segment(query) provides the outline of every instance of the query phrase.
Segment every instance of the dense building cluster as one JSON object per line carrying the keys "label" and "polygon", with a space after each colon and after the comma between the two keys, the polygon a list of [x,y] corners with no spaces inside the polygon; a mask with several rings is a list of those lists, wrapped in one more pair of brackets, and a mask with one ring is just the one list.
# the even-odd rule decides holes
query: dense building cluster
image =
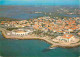
{"label": "dense building cluster", "polygon": [[[80,36],[80,21],[79,20],[80,20],[80,17],[73,17],[73,18],[59,18],[59,17],[54,17],[54,18],[51,18],[48,16],[48,17],[39,17],[39,18],[35,18],[35,19],[29,19],[29,20],[21,20],[21,21],[2,21],[1,24],[9,27],[15,27],[15,28],[32,27],[35,31],[41,31],[44,34],[47,33],[48,35],[52,36],[52,35],[54,36],[57,35],[56,37],[60,36],[61,40],[62,38],[65,38],[65,39],[70,39],[72,35],[77,37],[78,36],[79,37]],[[67,37],[66,35],[68,35]],[[53,33],[56,33],[56,34]],[[59,34],[62,34],[62,35]],[[63,36],[61,37],[61,36]],[[58,34],[58,35],[57,34]]]}

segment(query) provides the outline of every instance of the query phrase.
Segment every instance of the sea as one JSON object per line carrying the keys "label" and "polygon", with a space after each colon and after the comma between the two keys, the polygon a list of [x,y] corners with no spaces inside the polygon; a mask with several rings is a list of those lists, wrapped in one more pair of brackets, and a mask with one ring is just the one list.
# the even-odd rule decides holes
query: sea
{"label": "sea", "polygon": [[2,36],[1,31],[0,34],[0,56],[5,57],[79,57],[80,55],[80,47],[71,48],[69,49],[65,48],[61,48],[57,47],[52,49],[49,49],[50,44],[46,43],[45,41],[37,40],[19,40],[7,39]]}
{"label": "sea", "polygon": [[[62,48],[58,47],[51,49],[49,49],[50,44],[47,43],[47,42],[39,40],[19,40],[7,39],[2,36],[1,31],[0,34],[0,57],[80,57],[80,47],[71,48],[67,49],[69,48]],[[22,6],[15,6],[17,7],[13,6],[0,6],[0,17],[9,17],[10,18],[23,19],[21,20],[25,19],[36,18],[37,17],[44,16],[46,15],[39,13],[41,14],[36,14],[32,12],[38,11],[42,11],[45,12],[43,11],[49,12],[50,11],[46,6],[44,7],[34,6],[36,7],[30,6],[26,6],[28,7]],[[52,6],[51,8],[53,9]]]}

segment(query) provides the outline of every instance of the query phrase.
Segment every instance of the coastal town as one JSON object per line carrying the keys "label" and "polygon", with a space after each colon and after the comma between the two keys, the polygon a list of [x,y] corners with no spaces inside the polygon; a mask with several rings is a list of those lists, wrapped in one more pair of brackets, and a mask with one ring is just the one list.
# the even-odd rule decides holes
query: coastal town
{"label": "coastal town", "polygon": [[2,30],[1,29],[2,33],[2,34],[5,38],[14,39],[38,39],[46,41],[51,44],[53,45],[50,47],[54,47],[55,45],[55,47],[59,46],[70,47],[80,46],[80,17],[71,17],[73,18],[69,17],[70,18],[63,17],[65,18],[56,17],[52,18],[48,16],[43,16],[45,17],[40,17],[32,19],[23,20],[17,21],[1,21],[0,23],[0,27]]}

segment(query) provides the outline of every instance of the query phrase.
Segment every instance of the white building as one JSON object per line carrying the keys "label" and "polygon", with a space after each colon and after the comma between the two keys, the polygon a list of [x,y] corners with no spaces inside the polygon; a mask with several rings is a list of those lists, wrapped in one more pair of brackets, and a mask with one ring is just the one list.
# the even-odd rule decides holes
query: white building
{"label": "white building", "polygon": [[62,35],[64,36],[59,36],[52,40],[55,41],[53,40],[57,41],[68,42],[73,42],[73,43],[78,41],[77,37],[76,39],[75,36],[67,34]]}
{"label": "white building", "polygon": [[34,32],[28,29],[26,31],[23,29],[17,29],[19,30],[14,30],[7,33],[7,35],[20,35],[18,36],[29,35],[27,34]]}

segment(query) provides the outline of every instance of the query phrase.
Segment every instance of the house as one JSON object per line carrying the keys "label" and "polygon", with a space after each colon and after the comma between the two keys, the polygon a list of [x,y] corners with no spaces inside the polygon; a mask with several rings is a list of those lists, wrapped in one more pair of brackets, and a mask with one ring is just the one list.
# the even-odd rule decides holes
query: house
{"label": "house", "polygon": [[78,35],[80,35],[80,32],[78,32]]}

